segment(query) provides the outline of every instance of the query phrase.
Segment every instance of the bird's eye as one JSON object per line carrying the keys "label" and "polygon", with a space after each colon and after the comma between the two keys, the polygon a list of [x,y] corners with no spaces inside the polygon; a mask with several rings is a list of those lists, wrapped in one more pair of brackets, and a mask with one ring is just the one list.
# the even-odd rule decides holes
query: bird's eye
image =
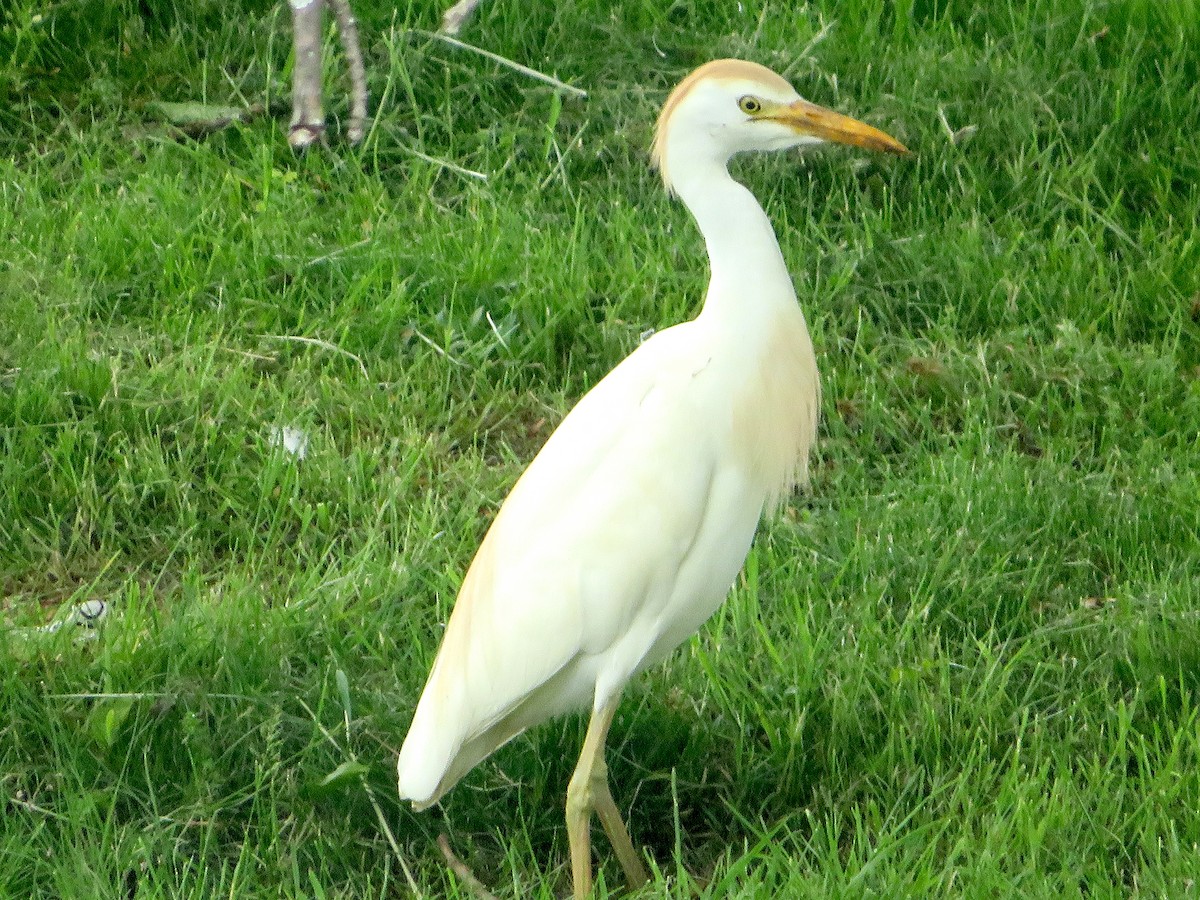
{"label": "bird's eye", "polygon": [[759,113],[762,108],[761,102],[753,96],[744,96],[738,102],[739,108],[745,113],[752,115]]}

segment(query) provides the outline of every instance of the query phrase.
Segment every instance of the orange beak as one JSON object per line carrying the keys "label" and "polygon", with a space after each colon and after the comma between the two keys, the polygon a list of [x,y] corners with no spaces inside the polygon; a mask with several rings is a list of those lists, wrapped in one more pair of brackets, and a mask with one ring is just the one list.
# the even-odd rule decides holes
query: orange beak
{"label": "orange beak", "polygon": [[789,126],[799,133],[812,136],[826,141],[860,147],[867,149],[903,155],[910,152],[903,144],[878,129],[857,120],[804,100],[799,100],[763,117]]}

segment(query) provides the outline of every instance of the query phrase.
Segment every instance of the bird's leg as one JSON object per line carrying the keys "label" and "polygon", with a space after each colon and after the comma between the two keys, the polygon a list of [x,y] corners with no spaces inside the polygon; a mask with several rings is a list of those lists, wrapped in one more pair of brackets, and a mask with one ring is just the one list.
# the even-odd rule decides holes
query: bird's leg
{"label": "bird's leg", "polygon": [[592,891],[592,874],[590,840],[590,821],[592,810],[596,811],[617,855],[631,889],[648,882],[648,877],[634,847],[611,795],[607,779],[607,768],[604,759],[606,737],[620,697],[614,697],[604,706],[593,712],[578,763],[568,786],[566,815],[571,856],[574,894],[575,900],[584,900]]}
{"label": "bird's leg", "polygon": [[626,881],[631,891],[649,882],[649,876],[632,842],[621,815],[612,797],[607,778],[607,767],[602,756],[593,772],[592,796],[596,811],[625,875]]}
{"label": "bird's leg", "polygon": [[603,757],[604,739],[615,708],[615,702],[611,708],[604,708],[593,712],[578,762],[568,785],[566,804],[566,820],[570,850],[574,900],[584,900],[590,895],[592,888],[592,877],[590,835],[590,822],[593,806],[591,773],[597,755]]}
{"label": "bird's leg", "polygon": [[368,99],[364,63],[359,40],[357,24],[348,0],[328,0],[338,25],[338,31],[350,76],[351,86],[351,103],[350,116],[346,136],[350,144],[356,144],[364,138]]}
{"label": "bird's leg", "polygon": [[322,62],[321,55],[323,8],[324,0],[289,0],[293,26],[294,67],[293,72],[293,114],[289,129],[288,142],[294,149],[303,150],[320,139],[325,128],[322,106]]}

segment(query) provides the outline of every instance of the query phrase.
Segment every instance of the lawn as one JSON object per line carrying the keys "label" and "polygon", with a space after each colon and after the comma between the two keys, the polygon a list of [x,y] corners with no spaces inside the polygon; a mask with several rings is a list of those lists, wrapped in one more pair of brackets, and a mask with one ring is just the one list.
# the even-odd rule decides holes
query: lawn
{"label": "lawn", "polygon": [[[360,149],[341,141],[345,78],[333,54],[330,142],[298,159],[286,146],[287,12],[263,0],[14,0],[0,21],[0,898],[333,898],[470,896],[434,843],[444,831],[458,854],[498,896],[553,898],[570,888],[562,801],[586,721],[575,716],[532,730],[479,767],[434,810],[414,814],[395,798],[394,762],[464,569],[507,489],[575,400],[652,330],[694,315],[708,278],[702,240],[646,164],[653,120],[671,84],[713,56],[748,57],[783,71],[806,97],[872,122],[915,149],[903,160],[841,149],[736,161],[775,224],[816,344],[825,393],[812,485],[764,525],[732,596],[692,642],[630,686],[610,738],[613,793],[655,867],[647,897],[1187,897],[1200,891],[1200,9],[1152,0],[712,2],[486,3],[461,38],[588,91],[584,100],[434,37],[440,5],[358,0],[375,120]],[[265,109],[245,122],[193,139],[160,122],[158,101],[189,101]],[[42,628],[96,599],[110,610],[101,627]],[[620,869],[599,837],[600,893],[620,893]],[[304,434],[304,458],[280,444],[283,428]]]}

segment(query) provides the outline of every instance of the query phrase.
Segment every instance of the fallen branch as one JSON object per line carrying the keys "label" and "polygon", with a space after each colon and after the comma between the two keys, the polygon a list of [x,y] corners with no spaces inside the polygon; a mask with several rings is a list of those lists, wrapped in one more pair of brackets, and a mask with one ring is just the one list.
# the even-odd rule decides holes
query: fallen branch
{"label": "fallen branch", "polygon": [[355,354],[329,342],[320,339],[303,336],[291,335],[278,335],[262,334],[261,338],[272,340],[296,342],[318,347],[348,357],[357,363],[364,378],[369,380],[368,372],[361,358]]}
{"label": "fallen branch", "polygon": [[494,53],[459,40],[446,34],[430,32],[418,29],[411,29],[410,32],[441,41],[455,47],[473,52],[531,78],[553,86],[557,89],[581,98],[585,98],[589,95],[585,90],[569,85],[556,78]]}
{"label": "fallen branch", "polygon": [[490,893],[474,874],[468,866],[455,855],[450,847],[447,835],[443,833],[438,836],[437,843],[450,869],[479,900],[499,900],[494,894]]}

